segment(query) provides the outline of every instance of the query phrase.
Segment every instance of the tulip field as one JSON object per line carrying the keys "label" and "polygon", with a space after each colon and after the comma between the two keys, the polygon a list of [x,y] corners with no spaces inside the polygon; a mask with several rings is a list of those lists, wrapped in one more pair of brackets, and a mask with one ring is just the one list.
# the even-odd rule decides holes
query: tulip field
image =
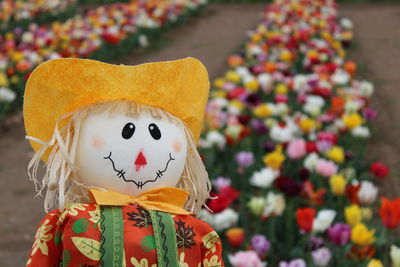
{"label": "tulip field", "polygon": [[[7,133],[1,123],[20,112],[26,80],[35,67],[46,60],[63,57],[79,57],[130,65],[139,50],[140,59],[152,61],[161,51],[151,50],[151,45],[170,33],[175,40],[160,46],[169,59],[181,50],[187,49],[185,56],[197,57],[204,62],[212,79],[204,126],[198,147],[212,183],[211,197],[198,217],[213,227],[222,240],[225,266],[252,267],[277,266],[281,267],[330,266],[400,267],[400,197],[387,194],[382,185],[396,181],[396,174],[387,159],[398,154],[397,143],[391,144],[394,154],[376,156],[369,145],[372,140],[386,137],[376,136],[374,127],[383,107],[391,108],[390,97],[398,107],[396,96],[385,97],[378,108],[373,104],[383,83],[372,83],[366,70],[370,61],[358,62],[348,56],[361,45],[356,41],[358,25],[354,23],[350,11],[343,17],[340,10],[342,2],[333,0],[241,0],[239,5],[233,0],[47,0],[0,0],[0,149],[11,161],[0,158],[0,200],[8,205],[0,207],[5,223],[0,228],[4,240],[0,242],[0,266],[16,266],[14,259],[24,261],[31,245],[33,231],[42,216],[41,211],[42,199],[33,200],[33,188],[24,172],[31,155],[27,144],[21,145],[24,134],[22,119]],[[233,41],[238,49],[227,49],[226,53],[214,59],[213,48],[232,42],[223,31],[238,31],[229,23],[241,21],[240,11],[249,13],[248,5],[256,5],[264,7],[251,9],[258,23],[246,31],[236,33],[244,42]],[[389,112],[390,125],[381,132],[398,133],[396,115]],[[226,63],[218,73],[208,66],[212,60]],[[393,37],[392,43],[384,38],[375,41],[389,47],[398,45]],[[220,21],[214,29],[207,24],[207,20]],[[200,39],[183,47],[184,39]],[[39,208],[25,209],[35,200]],[[224,12],[238,15],[223,20]],[[223,6],[236,5],[236,13]],[[24,176],[17,182],[14,176]],[[372,33],[365,41],[375,38]],[[26,223],[19,219],[26,216]],[[388,63],[388,71],[394,67]]]}
{"label": "tulip field", "polygon": [[[0,121],[7,112],[21,105],[25,82],[34,68],[42,62],[51,59],[62,57],[73,57],[88,58],[100,60],[110,60],[131,51],[136,47],[147,46],[149,42],[175,25],[184,22],[186,18],[195,14],[205,5],[202,1],[193,1],[185,0],[176,4],[172,1],[151,2],[145,1],[136,1],[125,3],[116,3],[87,10],[84,16],[78,14],[65,21],[55,21],[49,25],[33,23],[29,24],[28,28],[17,27],[0,34],[0,95]],[[6,8],[9,1],[1,1],[0,7],[4,6],[4,9],[11,9],[12,18],[27,10],[18,10],[18,2]],[[57,10],[64,1],[55,1],[52,9]],[[3,20],[0,14],[0,20],[6,24],[10,20],[7,16]],[[41,4],[36,4],[37,9],[42,8]],[[27,2],[21,2],[20,5],[27,5]],[[31,5],[35,6],[35,1],[31,1]]]}
{"label": "tulip field", "polygon": [[367,266],[399,266],[400,254],[399,242],[395,232],[400,223],[400,199],[389,199],[379,196],[376,182],[387,177],[389,170],[381,161],[365,162],[365,144],[371,133],[369,125],[378,113],[369,106],[375,85],[368,81],[356,79],[356,63],[346,59],[346,48],[352,43],[353,27],[351,20],[339,17],[335,1],[293,0],[276,0],[265,9],[262,20],[252,32],[241,50],[228,58],[229,68],[222,77],[214,81],[206,115],[207,125],[200,146],[210,176],[213,180],[213,199],[208,202],[208,210],[203,211],[202,218],[211,224],[224,240],[225,261],[233,266]]}

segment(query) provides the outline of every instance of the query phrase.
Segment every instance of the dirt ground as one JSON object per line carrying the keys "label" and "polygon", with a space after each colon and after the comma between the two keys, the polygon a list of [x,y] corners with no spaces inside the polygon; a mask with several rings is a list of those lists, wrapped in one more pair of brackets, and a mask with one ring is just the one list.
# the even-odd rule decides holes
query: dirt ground
{"label": "dirt ground", "polygon": [[[373,105],[382,113],[375,124],[374,136],[369,145],[370,154],[387,162],[392,168],[391,180],[387,182],[386,189],[390,194],[395,195],[400,188],[398,182],[396,187],[390,186],[400,173],[399,164],[400,159],[396,153],[400,145],[400,141],[395,137],[400,135],[400,112],[400,105],[395,105],[400,93],[396,90],[400,80],[400,44],[400,4],[341,4],[340,12],[354,21],[356,28],[356,47],[350,51],[350,57],[360,64],[360,75],[364,76],[375,83],[377,89]],[[205,63],[212,79],[223,73],[226,68],[225,60],[246,38],[246,32],[254,27],[260,19],[260,12],[266,4],[212,4],[204,14],[173,30],[163,37],[162,41],[158,42],[142,54],[132,53],[112,63],[135,64],[153,61],[175,59],[189,56],[196,57]],[[6,129],[0,127],[0,200],[2,204],[0,208],[1,219],[0,228],[0,266],[23,266],[33,240],[33,236],[38,223],[43,216],[43,198],[34,198],[34,188],[26,173],[26,167],[33,153],[24,138],[24,131],[22,121],[16,116],[16,122]]]}
{"label": "dirt ground", "polygon": [[358,76],[373,82],[375,86],[375,93],[372,99],[372,105],[379,113],[377,120],[373,124],[373,137],[368,144],[367,153],[368,157],[373,160],[377,159],[382,161],[390,166],[391,170],[389,179],[381,183],[386,195],[393,197],[400,196],[400,159],[399,155],[400,149],[400,59],[400,3],[382,3],[380,4],[341,4],[339,11],[341,15],[352,19],[355,25],[355,40],[354,47],[349,50],[348,57],[354,60],[358,65],[359,69]]}

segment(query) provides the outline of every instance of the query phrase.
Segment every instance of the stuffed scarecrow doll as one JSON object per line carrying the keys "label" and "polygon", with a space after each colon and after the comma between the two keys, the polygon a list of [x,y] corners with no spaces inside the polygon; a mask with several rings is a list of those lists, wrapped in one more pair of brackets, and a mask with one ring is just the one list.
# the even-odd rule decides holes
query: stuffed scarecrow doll
{"label": "stuffed scarecrow doll", "polygon": [[[215,231],[208,225],[195,217],[209,196],[210,184],[207,173],[196,148],[202,124],[209,88],[208,75],[203,65],[196,59],[187,58],[181,60],[146,64],[135,66],[113,65],[85,59],[59,59],[47,61],[36,68],[31,74],[27,83],[24,101],[24,114],[27,137],[36,152],[28,167],[31,179],[35,181],[38,190],[45,193],[45,212],[58,205],[40,222],[26,266],[93,266],[178,267],[224,266],[221,256],[221,242]],[[41,183],[37,178],[37,169],[41,161],[45,162],[45,172]]]}

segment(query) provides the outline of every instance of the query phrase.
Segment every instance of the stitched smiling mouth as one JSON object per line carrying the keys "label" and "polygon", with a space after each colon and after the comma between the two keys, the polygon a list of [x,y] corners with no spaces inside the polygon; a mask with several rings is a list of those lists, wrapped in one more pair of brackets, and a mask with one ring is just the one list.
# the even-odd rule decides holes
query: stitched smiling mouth
{"label": "stitched smiling mouth", "polygon": [[156,174],[154,179],[151,179],[144,182],[140,181],[138,182],[134,180],[128,179],[127,180],[125,176],[126,172],[122,169],[120,170],[116,169],[115,164],[112,158],[111,159],[112,153],[111,151],[109,155],[109,156],[103,158],[106,160],[110,160],[114,171],[117,173],[117,177],[120,178],[121,178],[126,182],[130,182],[134,183],[137,187],[139,189],[143,188],[144,185],[150,182],[155,182],[155,181],[163,176],[163,173],[167,171],[169,164],[172,160],[176,160],[172,157],[171,153],[169,153],[169,159],[166,164],[164,170],[157,170]]}

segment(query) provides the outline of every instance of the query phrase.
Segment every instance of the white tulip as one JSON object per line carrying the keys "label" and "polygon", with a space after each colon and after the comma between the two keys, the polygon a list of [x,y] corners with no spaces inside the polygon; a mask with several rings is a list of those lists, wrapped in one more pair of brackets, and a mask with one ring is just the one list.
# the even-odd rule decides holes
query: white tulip
{"label": "white tulip", "polygon": [[265,202],[265,206],[263,211],[262,216],[266,217],[273,216],[281,216],[284,211],[286,207],[285,197],[281,194],[277,194],[272,192],[269,192],[266,198]]}
{"label": "white tulip", "polygon": [[364,205],[368,205],[372,204],[376,200],[378,193],[378,189],[372,182],[368,181],[362,181],[361,184],[361,186],[358,192],[358,197],[360,201],[360,203]]}
{"label": "white tulip", "polygon": [[316,167],[317,162],[319,159],[318,154],[314,152],[313,152],[306,157],[304,161],[304,167],[311,171],[314,171]]}
{"label": "white tulip", "polygon": [[313,222],[313,232],[318,233],[322,233],[326,231],[331,225],[336,215],[336,211],[328,209],[324,209],[326,210],[320,210],[317,215]]}
{"label": "white tulip", "polygon": [[262,170],[254,172],[251,178],[250,179],[250,184],[254,186],[262,188],[266,188],[270,187],[279,174],[279,171],[274,170],[270,168],[263,168]]}
{"label": "white tulip", "polygon": [[16,98],[16,93],[8,88],[4,87],[0,87],[0,103],[1,101],[8,102],[13,102]]}
{"label": "white tulip", "polygon": [[400,267],[400,248],[394,245],[392,245],[390,251],[390,255],[392,263],[392,267]]}
{"label": "white tulip", "polygon": [[369,138],[370,136],[370,131],[368,127],[363,126],[359,126],[352,129],[351,133],[354,137],[363,138]]}

